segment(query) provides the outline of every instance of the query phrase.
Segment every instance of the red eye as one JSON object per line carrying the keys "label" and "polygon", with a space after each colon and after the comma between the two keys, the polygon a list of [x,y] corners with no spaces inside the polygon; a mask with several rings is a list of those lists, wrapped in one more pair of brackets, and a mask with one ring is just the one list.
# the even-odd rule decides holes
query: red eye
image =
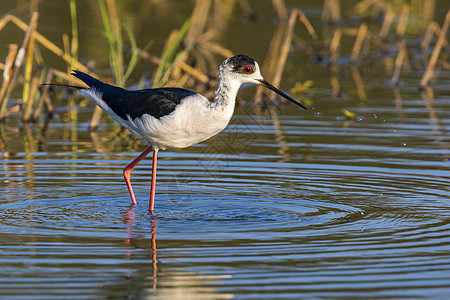
{"label": "red eye", "polygon": [[253,68],[250,66],[245,66],[243,70],[244,70],[244,72],[248,74],[253,72]]}

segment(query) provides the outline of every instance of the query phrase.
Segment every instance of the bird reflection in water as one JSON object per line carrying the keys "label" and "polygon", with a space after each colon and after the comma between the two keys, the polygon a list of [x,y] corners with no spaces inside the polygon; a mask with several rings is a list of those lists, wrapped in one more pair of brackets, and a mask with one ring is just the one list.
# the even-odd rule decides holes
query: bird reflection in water
{"label": "bird reflection in water", "polygon": [[[127,226],[126,226],[124,243],[127,245],[131,245],[135,250],[140,248],[135,242],[134,238],[135,214],[134,209],[135,211],[135,206],[130,206],[128,210],[124,212],[124,218]],[[152,261],[153,279],[152,288],[156,290],[157,278],[157,262],[156,231],[156,220],[152,219],[150,220],[151,226],[151,239]],[[133,249],[129,249],[125,255],[126,259],[130,259]],[[127,282],[130,282],[132,275],[128,274],[126,277]]]}

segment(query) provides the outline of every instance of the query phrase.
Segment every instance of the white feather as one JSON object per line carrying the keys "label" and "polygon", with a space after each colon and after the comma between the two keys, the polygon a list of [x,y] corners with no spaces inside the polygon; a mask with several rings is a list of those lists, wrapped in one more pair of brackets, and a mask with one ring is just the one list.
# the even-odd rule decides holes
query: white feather
{"label": "white feather", "polygon": [[[183,99],[173,112],[158,119],[148,114],[144,114],[140,117],[133,119],[127,114],[127,121],[118,116],[102,99],[102,94],[94,88],[80,90],[81,95],[90,99],[100,107],[116,121],[133,133],[136,138],[141,139],[155,148],[163,150],[167,148],[184,148],[203,141],[215,135],[226,127],[232,116],[235,102],[233,96],[228,99],[221,99],[227,102],[224,106],[220,101],[211,102],[202,95],[196,94]],[[235,94],[237,93],[238,86],[236,89]]]}

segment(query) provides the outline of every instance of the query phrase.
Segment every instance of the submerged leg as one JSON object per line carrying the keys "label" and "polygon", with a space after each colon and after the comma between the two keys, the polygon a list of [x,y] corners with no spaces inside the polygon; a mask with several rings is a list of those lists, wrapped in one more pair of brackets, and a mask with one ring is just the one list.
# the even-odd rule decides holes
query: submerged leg
{"label": "submerged leg", "polygon": [[130,180],[130,174],[132,169],[143,159],[144,159],[147,154],[153,150],[152,146],[149,146],[148,148],[132,161],[129,165],[124,168],[123,172],[125,181],[127,185],[130,195],[133,205],[137,204]]}
{"label": "submerged leg", "polygon": [[149,211],[153,213],[154,207],[155,190],[156,186],[156,177],[157,159],[157,154],[158,150],[154,150],[153,153],[152,172],[151,188],[150,195]]}

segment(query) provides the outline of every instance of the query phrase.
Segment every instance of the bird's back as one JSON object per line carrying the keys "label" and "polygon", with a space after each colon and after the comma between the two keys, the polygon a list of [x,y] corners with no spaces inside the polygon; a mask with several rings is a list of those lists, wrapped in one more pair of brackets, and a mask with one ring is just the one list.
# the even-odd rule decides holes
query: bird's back
{"label": "bird's back", "polygon": [[138,138],[153,146],[154,149],[183,148],[204,141],[224,129],[228,123],[232,115],[234,107],[234,99],[226,104],[216,102],[211,102],[203,96],[191,91],[179,88],[163,88],[136,90],[127,90],[101,82],[82,72],[74,71],[73,75],[86,83],[90,87],[81,90],[80,94],[92,100],[115,120],[134,134]]}
{"label": "bird's back", "polygon": [[[196,93],[185,89],[177,88],[166,88],[146,89],[130,91],[119,87],[110,85],[102,82],[85,73],[78,71],[73,71],[72,75],[78,78],[87,84],[92,89],[94,89],[101,94],[101,98],[113,112],[123,120],[127,120],[128,116],[133,119],[142,117],[143,114],[148,114],[157,119],[170,114],[175,110],[176,106],[180,104],[187,97],[196,95]],[[101,106],[96,100],[89,97],[100,106]]]}

